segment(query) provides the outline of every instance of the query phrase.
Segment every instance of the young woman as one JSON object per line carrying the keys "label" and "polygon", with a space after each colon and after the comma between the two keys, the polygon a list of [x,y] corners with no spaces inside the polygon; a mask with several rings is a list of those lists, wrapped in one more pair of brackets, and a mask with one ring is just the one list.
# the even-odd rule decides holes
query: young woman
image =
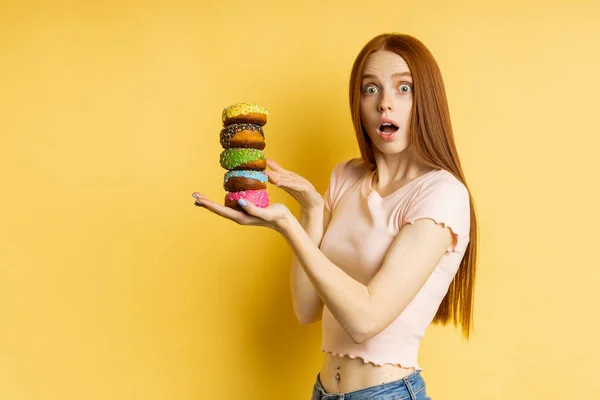
{"label": "young woman", "polygon": [[298,221],[282,203],[260,208],[241,200],[242,212],[221,206],[195,192],[196,204],[240,224],[269,227],[281,233],[294,251],[291,275],[291,287],[295,313],[302,324],[322,319],[324,363],[316,378],[312,399],[345,399],[349,400],[384,399],[429,399],[417,360],[419,344],[431,322],[443,324],[453,321],[468,339],[471,330],[476,257],[477,227],[472,199],[466,184],[455,145],[441,73],[432,55],[420,41],[408,35],[386,34],[376,37],[366,44],[355,61],[350,77],[350,103],[352,118],[362,157],[338,163],[334,168],[324,198],[307,180],[268,159],[268,180],[290,193],[302,206]]}

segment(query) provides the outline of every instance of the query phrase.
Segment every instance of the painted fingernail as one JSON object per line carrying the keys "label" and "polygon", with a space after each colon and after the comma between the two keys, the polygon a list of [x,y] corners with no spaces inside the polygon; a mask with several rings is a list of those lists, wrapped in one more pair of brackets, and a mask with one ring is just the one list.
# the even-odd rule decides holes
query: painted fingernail
{"label": "painted fingernail", "polygon": [[246,207],[247,206],[247,202],[243,199],[239,199],[238,202],[238,204],[242,206],[242,207]]}
{"label": "painted fingernail", "polygon": [[193,194],[191,195],[195,198],[197,198],[199,197],[195,194]]}
{"label": "painted fingernail", "polygon": [[193,204],[196,206],[200,207],[204,207],[203,203],[199,202],[201,201],[197,201]]}

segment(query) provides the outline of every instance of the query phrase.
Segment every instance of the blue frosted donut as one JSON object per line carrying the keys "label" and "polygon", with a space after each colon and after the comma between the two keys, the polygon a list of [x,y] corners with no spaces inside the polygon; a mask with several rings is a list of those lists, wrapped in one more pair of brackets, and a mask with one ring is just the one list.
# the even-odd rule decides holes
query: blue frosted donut
{"label": "blue frosted donut", "polygon": [[259,190],[266,189],[268,178],[264,172],[251,170],[233,170],[226,173],[225,172],[223,184],[225,190],[229,192],[233,192],[249,190]]}

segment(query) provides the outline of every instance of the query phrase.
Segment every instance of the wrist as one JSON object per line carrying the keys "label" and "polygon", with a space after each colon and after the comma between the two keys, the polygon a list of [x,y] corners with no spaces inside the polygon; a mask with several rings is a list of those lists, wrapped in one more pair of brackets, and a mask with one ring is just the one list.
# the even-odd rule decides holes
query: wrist
{"label": "wrist", "polygon": [[300,210],[300,214],[298,219],[303,227],[312,222],[323,221],[324,210],[323,206],[317,206],[315,207],[302,207]]}
{"label": "wrist", "polygon": [[317,201],[313,202],[309,205],[305,205],[301,206],[300,212],[303,214],[309,215],[322,213],[324,208],[324,202],[322,199]]}
{"label": "wrist", "polygon": [[292,213],[288,211],[289,212],[286,212],[283,218],[278,221],[277,225],[277,229],[283,236],[287,237],[289,234],[293,229],[293,227],[294,223],[298,223],[297,219],[296,219]]}

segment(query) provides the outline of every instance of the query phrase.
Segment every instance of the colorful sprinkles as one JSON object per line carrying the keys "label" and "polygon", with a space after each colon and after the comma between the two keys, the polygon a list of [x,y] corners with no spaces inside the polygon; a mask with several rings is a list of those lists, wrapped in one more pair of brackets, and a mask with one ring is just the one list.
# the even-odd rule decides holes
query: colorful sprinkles
{"label": "colorful sprinkles", "polygon": [[261,190],[249,190],[237,192],[233,192],[227,193],[225,197],[226,201],[232,201],[236,202],[241,199],[247,200],[251,202],[258,207],[263,208],[269,206],[269,199],[267,190],[263,189]]}
{"label": "colorful sprinkles", "polygon": [[237,116],[252,113],[262,114],[267,116],[269,115],[268,111],[264,108],[258,105],[251,103],[245,102],[241,102],[227,107],[223,110],[222,114],[222,118],[223,124],[227,118],[231,118]]}
{"label": "colorful sprinkles", "polygon": [[261,126],[253,124],[244,123],[235,124],[229,125],[222,129],[220,133],[220,141],[223,147],[230,147],[232,138],[238,133],[244,131],[256,131],[260,133],[264,138],[264,132]]}
{"label": "colorful sprinkles", "polygon": [[220,156],[220,163],[222,167],[228,170],[231,170],[241,165],[255,161],[261,160],[265,160],[265,153],[261,150],[250,148],[230,148],[223,151]]}
{"label": "colorful sprinkles", "polygon": [[224,185],[232,178],[245,178],[252,179],[262,182],[260,183],[265,183],[268,181],[268,177],[265,173],[261,171],[245,170],[235,170],[229,171],[224,175]]}

